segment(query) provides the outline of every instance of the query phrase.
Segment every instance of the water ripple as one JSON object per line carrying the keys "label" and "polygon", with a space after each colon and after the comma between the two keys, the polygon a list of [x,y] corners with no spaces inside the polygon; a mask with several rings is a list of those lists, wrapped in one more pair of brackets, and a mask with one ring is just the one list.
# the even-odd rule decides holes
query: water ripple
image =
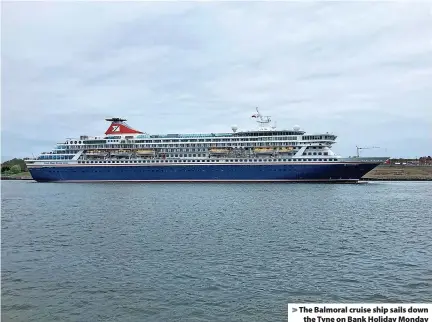
{"label": "water ripple", "polygon": [[286,303],[294,302],[432,302],[432,242],[430,235],[432,227],[430,183],[381,183],[350,185],[174,184],[133,185],[123,184],[34,184],[29,182],[9,181],[2,184],[2,321],[138,321],[286,321]]}

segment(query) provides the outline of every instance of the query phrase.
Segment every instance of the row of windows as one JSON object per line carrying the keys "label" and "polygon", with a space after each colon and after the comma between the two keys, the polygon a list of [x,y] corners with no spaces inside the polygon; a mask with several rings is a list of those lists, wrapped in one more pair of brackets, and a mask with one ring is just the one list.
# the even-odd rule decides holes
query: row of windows
{"label": "row of windows", "polygon": [[295,135],[302,134],[305,132],[297,131],[265,131],[261,132],[240,132],[235,134],[234,136],[259,136],[278,135]]}
{"label": "row of windows", "polygon": [[[227,143],[207,144],[181,144],[177,145],[165,144],[146,145],[132,144],[120,144],[102,145],[98,145],[86,146],[85,149],[102,149],[125,148],[177,148],[175,149],[184,148],[200,148],[225,147],[239,148],[246,149],[256,147],[265,147],[270,146],[275,147],[284,146],[282,147],[291,146],[295,149],[301,147],[293,146],[298,143],[280,142],[281,143],[273,142],[266,143],[264,142],[255,142],[257,143],[246,144],[248,145],[231,144]],[[70,146],[69,149],[83,149],[83,147],[77,146]]]}
{"label": "row of windows", "polygon": [[140,140],[138,139],[133,142],[137,143],[177,143],[181,142],[185,143],[206,142],[237,142],[256,141],[260,142],[265,141],[290,141],[297,140],[297,137],[275,137],[269,136],[267,137],[263,137],[257,140],[257,138],[229,138],[207,139],[189,139],[157,140]]}
{"label": "row of windows", "polygon": [[73,155],[42,155],[37,158],[39,160],[68,160],[73,158]]}
{"label": "row of windows", "polygon": [[129,160],[97,161],[98,160],[90,161],[78,161],[79,164],[107,164],[113,163],[117,164],[122,163],[120,164],[141,163],[213,163],[217,162],[234,163],[243,163],[248,162],[246,163],[267,162],[288,162],[311,161],[337,161],[337,159],[330,159],[248,159],[214,160]]}
{"label": "row of windows", "polygon": [[257,132],[253,131],[248,132],[228,133],[215,133],[187,134],[182,134],[150,135],[138,135],[137,138],[178,138],[180,139],[189,138],[216,137],[228,137],[253,136],[266,136],[289,135],[300,135],[304,133],[303,131],[261,131]]}
{"label": "row of windows", "polygon": [[309,152],[307,153],[303,153],[303,155],[328,155],[328,152]]}
{"label": "row of windows", "polygon": [[[171,143],[188,142],[236,142],[255,141],[258,139],[254,138],[221,138],[219,139],[184,139],[178,140],[180,139],[168,140],[143,140],[137,139],[133,142],[138,143],[166,143],[173,142]],[[77,144],[98,144],[108,142],[118,142],[118,140],[107,139],[109,140],[87,140],[83,141],[79,140],[73,141],[68,141],[64,143],[70,145]],[[265,141],[265,140],[269,141],[282,140],[282,141],[297,140],[297,137],[274,137],[268,136],[270,137],[263,137],[258,141]]]}
{"label": "row of windows", "polygon": [[67,141],[64,143],[69,145],[86,144],[105,144],[106,142],[106,140],[86,140],[84,141],[78,140],[74,141]]}
{"label": "row of windows", "polygon": [[[238,138],[233,137],[229,138],[205,139],[183,139],[161,140],[147,140],[137,139],[133,142],[138,143],[177,143],[182,142],[186,143],[197,142],[238,142],[257,141],[257,138],[252,137],[248,138]],[[258,140],[259,142],[266,141],[296,141],[298,137],[294,136],[268,136],[262,137]],[[109,142],[118,142],[118,140],[113,140],[110,136],[110,139],[106,140],[87,140],[82,141],[80,140],[70,141],[64,142],[69,145],[78,144],[97,144]],[[309,141],[312,140],[334,140],[334,137],[330,136],[305,136],[301,139]]]}
{"label": "row of windows", "polygon": [[150,147],[205,147],[228,146],[238,147],[255,146],[290,146],[301,145],[300,143],[296,142],[282,141],[284,142],[270,141],[264,141],[254,141],[246,143],[232,142],[225,142],[215,141],[212,143],[183,143],[175,142],[177,143],[157,142],[141,142],[137,141],[126,144],[125,147],[141,147],[145,146]]}
{"label": "row of windows", "polygon": [[[241,148],[256,147],[271,146],[275,147],[282,146],[291,146],[294,148],[298,148],[302,146],[309,146],[309,148],[318,148],[323,145],[322,142],[308,142],[307,144],[303,144],[298,142],[265,142],[261,141],[259,142],[255,141],[250,143],[245,144],[235,143],[199,143],[172,144],[150,143],[145,144],[139,143],[140,144],[127,143],[123,144],[93,145],[89,145],[84,148],[177,148],[192,147],[201,148],[208,147],[206,148],[217,147],[228,147]],[[82,146],[69,146],[69,148],[82,149]],[[331,144],[329,141],[324,144],[330,146]],[[316,146],[312,146],[313,143]]]}
{"label": "row of windows", "polygon": [[334,140],[335,138],[335,136],[327,135],[323,135],[325,136],[303,136],[303,140]]}
{"label": "row of windows", "polygon": [[[189,143],[173,144],[157,143],[137,144],[129,143],[119,144],[113,140],[107,140],[109,141],[113,141],[106,144],[100,141],[93,141],[95,142],[86,144],[85,148],[98,148],[102,149],[107,148],[182,148],[186,147],[197,148],[224,147],[230,147],[245,148],[269,146],[277,147],[278,146],[291,146],[294,148],[299,148],[299,146],[303,146],[303,143],[297,142],[272,142],[256,141],[245,144],[232,142],[226,143]],[[54,150],[71,150],[69,149],[78,150],[85,147],[81,145],[74,145],[71,140],[71,145],[65,146],[61,145],[57,145]],[[320,142],[308,142],[307,145],[316,144],[320,146],[309,146],[309,148],[318,148],[324,143]],[[324,145],[330,146],[331,142],[325,142]],[[139,140],[134,143],[140,143]]]}

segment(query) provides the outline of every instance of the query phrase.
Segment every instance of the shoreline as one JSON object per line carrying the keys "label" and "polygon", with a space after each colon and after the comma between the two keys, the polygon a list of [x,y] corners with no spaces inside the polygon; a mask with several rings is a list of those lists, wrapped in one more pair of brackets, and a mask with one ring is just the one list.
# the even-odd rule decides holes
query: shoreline
{"label": "shoreline", "polygon": [[33,180],[33,178],[31,177],[9,177],[5,176],[4,178],[2,175],[1,180]]}

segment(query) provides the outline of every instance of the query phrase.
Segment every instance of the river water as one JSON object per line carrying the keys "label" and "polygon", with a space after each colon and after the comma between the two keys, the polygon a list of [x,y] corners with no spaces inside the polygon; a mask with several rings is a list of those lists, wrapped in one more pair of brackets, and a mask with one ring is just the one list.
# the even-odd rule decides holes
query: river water
{"label": "river water", "polygon": [[29,181],[2,181],[2,321],[286,321],[288,302],[432,302],[432,182],[383,182],[356,184],[147,184],[74,184],[36,183]]}

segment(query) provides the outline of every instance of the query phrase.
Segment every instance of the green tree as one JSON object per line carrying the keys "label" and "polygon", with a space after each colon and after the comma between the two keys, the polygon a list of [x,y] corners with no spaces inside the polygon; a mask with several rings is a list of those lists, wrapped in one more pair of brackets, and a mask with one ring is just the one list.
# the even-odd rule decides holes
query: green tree
{"label": "green tree", "polygon": [[27,171],[27,168],[24,160],[23,159],[19,159],[15,158],[14,159],[7,161],[3,163],[2,162],[2,167],[4,167],[6,166],[10,168],[14,165],[18,164],[20,167],[22,171]]}
{"label": "green tree", "polygon": [[16,174],[22,172],[20,165],[16,164],[17,165],[13,165],[10,170],[13,174]]}
{"label": "green tree", "polygon": [[2,166],[1,170],[1,174],[2,173],[6,172],[10,170],[10,167],[8,166]]}

